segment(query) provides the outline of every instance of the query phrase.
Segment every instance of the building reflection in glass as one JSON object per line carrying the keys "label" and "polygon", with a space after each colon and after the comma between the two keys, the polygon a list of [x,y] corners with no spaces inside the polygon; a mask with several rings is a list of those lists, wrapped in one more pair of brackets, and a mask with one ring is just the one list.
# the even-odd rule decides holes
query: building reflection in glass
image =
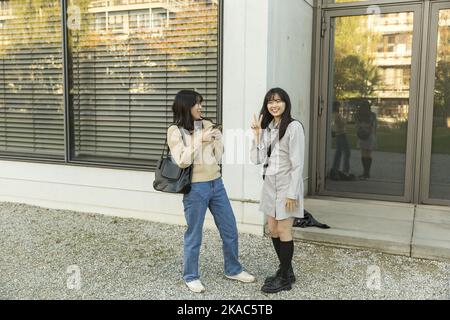
{"label": "building reflection in glass", "polygon": [[411,11],[376,15],[348,16],[332,18],[333,29],[330,59],[331,71],[329,81],[328,111],[331,115],[332,104],[336,102],[341,106],[339,112],[346,125],[346,135],[351,148],[350,167],[349,172],[345,172],[344,167],[336,168],[335,154],[338,141],[333,135],[333,125],[331,116],[328,121],[329,125],[327,143],[327,169],[326,189],[332,191],[396,195],[401,196],[404,192],[407,132],[409,109],[412,51],[413,23],[414,15]]}
{"label": "building reflection in glass", "polygon": [[433,121],[431,166],[430,175],[430,198],[450,200],[450,9],[440,10],[439,17],[437,54],[436,61],[434,92]]}

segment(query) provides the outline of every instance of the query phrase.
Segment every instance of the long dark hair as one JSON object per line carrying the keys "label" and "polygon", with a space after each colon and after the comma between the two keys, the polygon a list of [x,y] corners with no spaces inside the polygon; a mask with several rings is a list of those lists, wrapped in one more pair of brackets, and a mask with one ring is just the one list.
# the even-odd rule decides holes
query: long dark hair
{"label": "long dark hair", "polygon": [[361,99],[357,101],[357,108],[358,108],[355,116],[358,121],[363,122],[371,123],[372,122],[374,118],[374,114],[371,110],[371,104],[369,100],[365,99]]}
{"label": "long dark hair", "polygon": [[187,130],[190,131],[194,130],[194,120],[191,114],[191,108],[195,106],[197,103],[201,103],[203,101],[203,97],[195,91],[191,90],[180,90],[176,95],[172,106],[173,116],[173,120],[174,124]]}
{"label": "long dark hair", "polygon": [[277,94],[280,98],[285,104],[285,109],[281,117],[279,128],[279,139],[282,139],[286,131],[289,124],[294,120],[291,116],[291,102],[289,96],[286,91],[282,89],[277,87],[278,88],[273,88],[268,91],[265,96],[264,100],[263,105],[260,112],[260,116],[263,115],[261,126],[262,129],[266,129],[270,123],[273,119],[273,117],[268,110],[267,106],[269,101]]}

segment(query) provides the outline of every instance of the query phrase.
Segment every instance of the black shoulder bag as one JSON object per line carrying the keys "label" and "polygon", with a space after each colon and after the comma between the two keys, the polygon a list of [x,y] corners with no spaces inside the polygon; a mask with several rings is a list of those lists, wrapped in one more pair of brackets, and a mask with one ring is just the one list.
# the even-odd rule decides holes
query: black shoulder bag
{"label": "black shoulder bag", "polygon": [[[186,168],[181,168],[173,161],[169,151],[168,144],[166,138],[166,144],[163,150],[160,160],[158,161],[155,173],[155,179],[153,183],[153,188],[158,191],[170,193],[180,193],[184,194],[189,193],[191,188],[192,170],[192,165]],[[184,145],[186,145],[183,129],[180,129]]]}

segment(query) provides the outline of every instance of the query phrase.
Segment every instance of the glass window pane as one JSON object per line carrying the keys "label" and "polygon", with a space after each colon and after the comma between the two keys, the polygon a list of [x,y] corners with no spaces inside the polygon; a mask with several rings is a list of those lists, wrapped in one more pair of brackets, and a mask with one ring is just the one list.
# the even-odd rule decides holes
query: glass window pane
{"label": "glass window pane", "polygon": [[367,0],[324,0],[325,5],[326,4],[343,3],[360,2],[369,1]]}
{"label": "glass window pane", "polygon": [[434,100],[433,119],[432,144],[431,166],[430,179],[430,198],[450,200],[450,9],[440,10],[439,19],[437,58],[435,76]]}
{"label": "glass window pane", "polygon": [[330,69],[328,97],[328,119],[326,159],[326,190],[342,192],[377,194],[402,196],[404,192],[407,136],[412,54],[413,12],[404,12],[375,15],[349,16],[332,18],[329,65]]}
{"label": "glass window pane", "polygon": [[[350,5],[355,4],[355,5],[359,4],[363,5],[365,4],[361,2],[365,2],[372,1],[373,3],[373,0],[322,0],[323,2],[323,4],[334,4],[347,3]],[[415,2],[412,0],[393,0],[392,2],[398,1],[407,2]],[[373,8],[372,6],[371,9]]]}
{"label": "glass window pane", "polygon": [[70,29],[71,77],[72,138],[72,152],[74,158],[89,161],[152,165],[158,160],[165,142],[166,129],[172,121],[171,105],[175,94],[182,89],[194,89],[203,94],[205,115],[210,118],[216,118],[218,87],[218,2],[208,0],[168,0],[163,1],[147,0],[132,1],[128,0],[102,1],[72,0],[70,5],[79,7],[81,23]]}
{"label": "glass window pane", "polygon": [[59,0],[44,1],[32,0],[26,2],[18,0],[0,2],[0,155],[53,158],[64,159],[64,115],[63,92],[62,52],[61,21],[61,9]]}

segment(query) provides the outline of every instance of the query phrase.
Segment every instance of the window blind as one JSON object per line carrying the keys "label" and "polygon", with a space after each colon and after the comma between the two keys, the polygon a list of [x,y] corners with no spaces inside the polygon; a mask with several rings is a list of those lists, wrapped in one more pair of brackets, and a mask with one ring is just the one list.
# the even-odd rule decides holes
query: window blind
{"label": "window blind", "polygon": [[8,1],[0,1],[0,155],[53,158],[64,159],[64,112],[63,89],[62,55],[61,16],[60,0],[31,0],[25,1],[12,0]]}
{"label": "window blind", "polygon": [[204,115],[217,121],[218,69],[218,8],[217,1],[198,0],[172,1],[135,1],[124,0],[120,1],[92,1],[84,6],[80,1],[73,1],[73,5],[80,5],[82,20],[79,30],[70,30],[70,40],[72,131],[72,157],[77,160],[154,166],[160,155],[165,142],[166,127],[172,122],[171,104],[176,93],[182,89],[195,89],[204,96]]}

